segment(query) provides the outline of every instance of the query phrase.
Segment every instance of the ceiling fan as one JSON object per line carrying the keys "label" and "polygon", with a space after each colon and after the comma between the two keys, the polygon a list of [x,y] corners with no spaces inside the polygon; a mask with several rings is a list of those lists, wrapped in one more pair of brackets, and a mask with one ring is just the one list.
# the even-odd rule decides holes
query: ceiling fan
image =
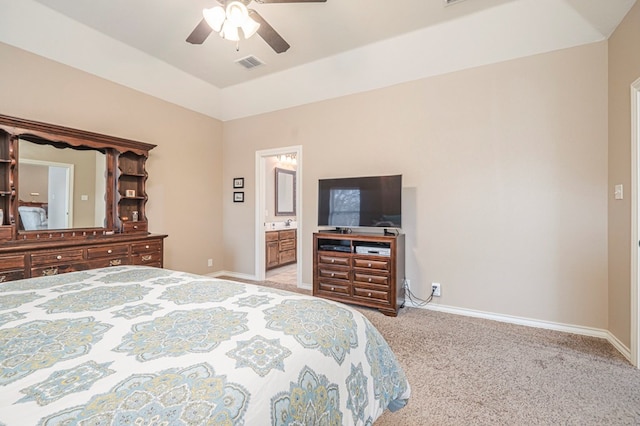
{"label": "ceiling fan", "polygon": [[[216,0],[219,5],[209,9],[203,9],[203,18],[188,37],[186,41],[193,44],[202,44],[212,31],[218,32],[225,39],[236,41],[240,40],[240,29],[245,39],[256,33],[278,54],[287,51],[290,46],[256,10],[246,8],[253,0]],[[258,3],[264,4],[275,3],[317,3],[326,2],[326,0],[254,0]]]}

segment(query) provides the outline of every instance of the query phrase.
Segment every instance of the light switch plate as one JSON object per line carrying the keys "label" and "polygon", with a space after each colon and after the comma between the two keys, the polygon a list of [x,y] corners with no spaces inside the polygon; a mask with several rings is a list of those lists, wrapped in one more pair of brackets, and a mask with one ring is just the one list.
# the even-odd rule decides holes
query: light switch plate
{"label": "light switch plate", "polygon": [[614,198],[617,200],[622,200],[623,198],[623,185],[621,184],[616,184],[614,188]]}

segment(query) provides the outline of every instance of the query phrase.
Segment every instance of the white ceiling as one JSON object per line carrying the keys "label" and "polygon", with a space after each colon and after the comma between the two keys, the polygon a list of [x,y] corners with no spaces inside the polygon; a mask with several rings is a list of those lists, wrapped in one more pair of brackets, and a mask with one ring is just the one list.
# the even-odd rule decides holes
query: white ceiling
{"label": "white ceiling", "polygon": [[[286,52],[277,55],[258,35],[237,45],[213,34],[201,45],[192,45],[184,41],[201,18],[202,9],[217,4],[211,0],[0,0],[0,41],[71,66],[218,119],[228,120],[377,88],[453,71],[603,40],[608,38],[636,0],[465,0],[446,7],[443,0],[328,0],[324,3],[250,4],[293,46]],[[233,61],[250,55],[256,56],[267,65],[248,71]]]}

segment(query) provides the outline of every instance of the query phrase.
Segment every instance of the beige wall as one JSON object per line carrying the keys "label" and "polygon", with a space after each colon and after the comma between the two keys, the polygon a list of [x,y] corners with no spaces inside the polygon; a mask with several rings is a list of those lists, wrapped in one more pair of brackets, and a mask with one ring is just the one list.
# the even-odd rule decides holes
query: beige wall
{"label": "beige wall", "polygon": [[442,283],[442,296],[435,303],[495,313],[598,328],[607,328],[607,42],[589,45],[488,66],[224,123],[224,183],[236,176],[246,177],[246,203],[231,203],[231,185],[224,187],[225,269],[248,274],[254,274],[255,150],[297,145],[303,146],[303,208],[297,217],[302,226],[303,283],[312,282],[311,241],[317,218],[317,184],[318,178],[400,173],[404,174],[403,211],[407,245],[407,275],[415,292],[425,299],[433,281]]}
{"label": "beige wall", "polygon": [[[609,288],[608,292],[609,304],[609,329],[624,345],[630,346],[630,327],[631,323],[630,300],[631,244],[635,244],[631,239],[631,198],[628,193],[631,189],[631,105],[630,92],[631,84],[640,77],[640,3],[636,3],[609,40],[609,138],[608,161],[609,206],[608,211],[609,239]],[[623,200],[613,200],[613,187],[617,184],[623,184],[626,196]]]}
{"label": "beige wall", "polygon": [[[149,177],[147,188],[149,199],[147,211],[151,232],[170,234],[165,241],[165,267],[199,273],[211,272],[222,267],[222,197],[221,193],[222,125],[219,121],[154,98],[74,69],[0,43],[0,55],[7,66],[0,68],[0,113],[152,143],[158,146],[151,151],[147,166]],[[207,258],[214,258],[214,268],[207,268]]]}

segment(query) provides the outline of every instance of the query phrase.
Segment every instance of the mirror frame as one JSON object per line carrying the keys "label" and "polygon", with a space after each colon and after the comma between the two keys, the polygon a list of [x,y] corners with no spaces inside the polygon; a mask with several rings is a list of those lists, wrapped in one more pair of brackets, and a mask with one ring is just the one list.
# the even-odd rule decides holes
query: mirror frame
{"label": "mirror frame", "polygon": [[[99,235],[119,233],[121,224],[117,216],[117,196],[118,158],[122,153],[131,152],[148,158],[148,151],[157,146],[152,144],[100,134],[82,130],[8,116],[0,114],[0,128],[5,134],[0,133],[0,137],[8,137],[12,148],[14,165],[9,179],[12,183],[14,190],[10,200],[9,217],[9,223],[15,227],[16,239],[23,240],[36,238],[41,234],[49,234],[61,239],[84,237],[91,238]],[[105,198],[106,206],[104,227],[84,228],[75,228],[52,230],[27,231],[18,229],[18,203],[17,194],[19,186],[19,160],[18,139],[23,139],[47,144],[58,147],[68,147],[76,149],[98,150],[104,153],[106,158],[106,189]]]}
{"label": "mirror frame", "polygon": [[[296,176],[297,174],[295,170],[284,169],[276,167],[275,170],[275,216],[296,216]],[[280,176],[282,175],[292,175],[292,182],[291,193],[292,201],[291,199],[292,209],[290,210],[284,210],[280,208],[281,200],[280,196],[284,197],[288,194],[279,194],[279,186],[280,180],[286,178],[286,176]]]}

